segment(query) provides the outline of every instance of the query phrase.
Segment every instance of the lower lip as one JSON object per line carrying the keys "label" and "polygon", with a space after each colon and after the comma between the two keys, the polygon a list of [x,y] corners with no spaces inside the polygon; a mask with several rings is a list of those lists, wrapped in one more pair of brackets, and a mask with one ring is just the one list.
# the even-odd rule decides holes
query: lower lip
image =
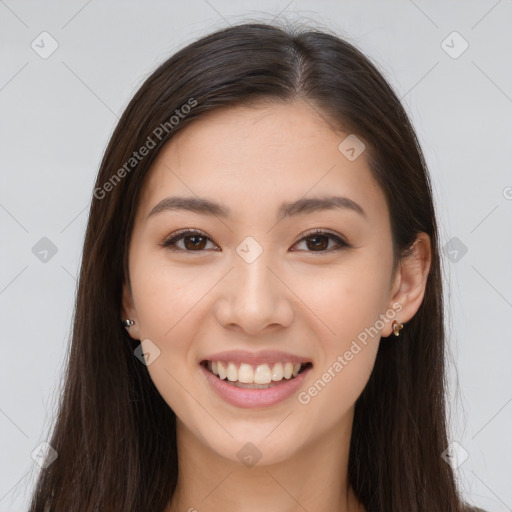
{"label": "lower lip", "polygon": [[212,373],[201,364],[200,366],[213,390],[226,402],[237,407],[246,408],[254,408],[270,406],[285,400],[298,390],[312,366],[310,366],[294,378],[289,380],[283,380],[279,382],[274,386],[266,389],[254,389],[240,388],[227,383]]}

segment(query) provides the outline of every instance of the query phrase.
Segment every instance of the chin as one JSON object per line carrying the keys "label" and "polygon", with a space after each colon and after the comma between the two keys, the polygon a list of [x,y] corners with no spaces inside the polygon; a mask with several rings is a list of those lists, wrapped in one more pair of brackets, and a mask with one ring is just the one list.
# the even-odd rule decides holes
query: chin
{"label": "chin", "polygon": [[286,429],[284,425],[285,421],[280,425],[282,418],[258,424],[253,423],[248,427],[246,422],[237,426],[226,424],[225,428],[233,437],[223,434],[222,439],[216,438],[208,441],[208,446],[220,456],[233,462],[242,463],[248,467],[259,466],[257,467],[274,465],[298,456],[298,452],[304,441],[302,432],[296,432],[296,436],[290,429],[290,424]]}

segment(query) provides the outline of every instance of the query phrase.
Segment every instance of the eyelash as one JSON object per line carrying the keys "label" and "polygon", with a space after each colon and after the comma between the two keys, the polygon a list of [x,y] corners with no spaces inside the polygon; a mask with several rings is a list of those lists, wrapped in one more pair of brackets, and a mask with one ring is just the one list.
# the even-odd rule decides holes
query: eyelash
{"label": "eyelash", "polygon": [[[173,246],[175,246],[176,242],[188,235],[196,235],[205,238],[209,241],[214,242],[211,238],[207,236],[204,232],[197,230],[184,229],[175,233],[161,244],[161,247],[169,249],[172,252],[186,252],[190,253],[199,252],[203,252],[206,250],[191,251],[191,250],[171,248]],[[306,233],[295,245],[306,239],[316,236],[325,236],[334,241],[339,245],[333,249],[326,249],[319,251],[306,251],[306,252],[323,254],[334,251],[340,250],[344,248],[349,248],[352,246],[339,236],[327,231],[317,229],[312,232]]]}

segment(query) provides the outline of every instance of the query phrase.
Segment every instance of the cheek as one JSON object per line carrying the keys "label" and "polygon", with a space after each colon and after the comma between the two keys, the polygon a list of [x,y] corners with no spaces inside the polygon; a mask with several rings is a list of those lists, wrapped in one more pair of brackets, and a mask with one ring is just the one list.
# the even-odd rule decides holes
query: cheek
{"label": "cheek", "polygon": [[[297,281],[297,294],[305,305],[316,315],[316,323],[321,326],[325,345],[335,350],[341,350],[362,332],[374,326],[386,307],[387,300],[386,291],[388,284],[386,270],[383,265],[369,258],[354,258],[343,265],[311,271]],[[312,319],[311,312],[307,316]]]}
{"label": "cheek", "polygon": [[341,409],[347,408],[354,403],[366,384],[373,368],[380,341],[380,332],[383,326],[380,317],[385,312],[387,279],[384,266],[375,261],[361,259],[353,264],[321,272],[303,279],[303,289],[298,293],[301,297],[305,297],[304,302],[315,315],[308,314],[309,319],[317,325],[317,331],[319,362],[315,371],[315,378],[320,380],[314,389],[306,390],[309,397],[317,402],[317,407],[327,406],[330,400],[338,401]]}
{"label": "cheek", "polygon": [[147,264],[135,271],[132,280],[132,286],[137,313],[141,327],[141,336],[148,338],[155,338],[161,340],[174,338],[175,331],[183,324],[187,322],[187,316],[195,307],[206,293],[211,285],[201,280],[193,269],[178,268],[158,261],[152,261],[148,257]]}
{"label": "cheek", "polygon": [[153,261],[151,265],[149,257],[144,268],[140,267],[134,273],[132,280],[132,287],[138,316],[141,329],[140,333],[141,339],[150,339],[159,350],[159,355],[147,367],[150,376],[157,389],[167,403],[179,417],[188,418],[190,411],[197,408],[197,404],[185,390],[190,387],[190,381],[196,379],[200,369],[194,358],[191,342],[199,336],[200,325],[196,317],[205,313],[202,299],[211,287],[212,283],[199,279],[197,273],[190,269],[172,267],[165,263]]}

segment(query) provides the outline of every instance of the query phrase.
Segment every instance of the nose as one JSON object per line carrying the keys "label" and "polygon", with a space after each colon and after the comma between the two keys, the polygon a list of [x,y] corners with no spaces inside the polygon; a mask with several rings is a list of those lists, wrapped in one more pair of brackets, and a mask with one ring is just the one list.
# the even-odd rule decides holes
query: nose
{"label": "nose", "polygon": [[286,327],[291,324],[293,317],[292,299],[293,295],[280,272],[274,269],[272,263],[266,256],[266,252],[264,251],[256,260],[249,263],[242,258],[237,256],[234,260],[234,267],[221,284],[216,311],[217,320],[224,328],[239,329],[250,335],[258,335],[267,329],[275,329]]}

